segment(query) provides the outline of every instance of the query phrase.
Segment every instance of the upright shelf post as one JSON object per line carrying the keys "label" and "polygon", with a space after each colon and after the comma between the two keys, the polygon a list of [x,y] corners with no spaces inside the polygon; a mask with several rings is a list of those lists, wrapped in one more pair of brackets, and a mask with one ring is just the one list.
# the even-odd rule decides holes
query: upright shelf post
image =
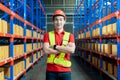
{"label": "upright shelf post", "polygon": [[[26,6],[26,0],[24,0],[24,6],[23,4],[24,9],[23,7],[24,12],[24,16],[23,14],[24,20],[26,20],[26,9],[27,11]],[[24,54],[26,54],[26,37],[24,40]],[[24,36],[26,36],[26,26],[27,26],[25,21],[24,24]],[[26,69],[26,56],[24,59],[24,69]],[[23,77],[27,76],[26,75],[26,72],[25,72]]]}
{"label": "upright shelf post", "polygon": [[[100,31],[100,37],[99,41],[100,45],[100,68],[102,71],[103,65],[102,66],[103,63],[103,59],[101,55],[102,53],[102,38],[101,40],[102,32],[102,20],[101,22],[102,14],[103,4],[103,0],[100,0],[99,3],[100,5],[98,9],[99,9],[98,17],[99,16],[98,18],[100,23],[99,25]],[[100,77],[102,80],[102,74],[100,70]]]}
{"label": "upright shelf post", "polygon": [[[84,10],[84,29],[87,25],[86,26],[87,23],[87,14],[86,10],[87,10],[86,0],[84,0],[83,4],[85,9]],[[84,30],[84,38],[86,38],[86,32],[89,30],[86,30],[88,29]],[[87,53],[85,50],[84,55],[85,60],[86,59]],[[86,40],[84,45],[86,49],[86,46],[87,42],[86,43]]]}
{"label": "upright shelf post", "polygon": [[[10,18],[10,34],[13,34],[14,24],[14,15],[15,14],[11,13]],[[13,58],[14,56],[13,48],[14,44],[14,38],[12,36],[10,39],[10,57],[12,57]],[[12,60],[11,64],[10,65],[10,80],[14,80],[14,61]],[[14,0],[10,0],[10,9],[13,10],[13,4]]]}
{"label": "upright shelf post", "polygon": [[[117,34],[120,35],[120,13],[118,14],[117,23]],[[117,51],[118,49],[117,54],[118,58],[120,58],[120,38],[118,38],[117,43]],[[117,71],[118,76],[118,80],[120,80],[120,63],[117,68],[118,70],[117,69],[118,73]],[[117,9],[119,12],[120,8],[120,1],[118,0],[116,0],[117,2],[116,1],[117,5]]]}

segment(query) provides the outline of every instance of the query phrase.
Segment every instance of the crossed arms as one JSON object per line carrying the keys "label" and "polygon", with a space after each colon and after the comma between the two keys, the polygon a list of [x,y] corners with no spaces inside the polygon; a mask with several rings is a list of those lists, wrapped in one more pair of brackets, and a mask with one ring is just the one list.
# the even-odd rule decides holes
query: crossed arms
{"label": "crossed arms", "polygon": [[55,54],[63,52],[66,53],[74,53],[75,49],[75,43],[69,42],[68,45],[64,46],[60,46],[58,45],[56,46],[56,50],[53,49],[53,45],[52,47],[48,42],[44,42],[46,43],[43,43],[43,50],[45,54],[51,54],[51,53]]}

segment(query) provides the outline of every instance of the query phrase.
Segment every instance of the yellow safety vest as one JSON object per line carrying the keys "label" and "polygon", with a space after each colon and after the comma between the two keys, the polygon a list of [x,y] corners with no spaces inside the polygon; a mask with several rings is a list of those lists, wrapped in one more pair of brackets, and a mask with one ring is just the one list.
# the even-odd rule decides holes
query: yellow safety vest
{"label": "yellow safety vest", "polygon": [[[57,55],[53,54],[50,54],[50,56],[51,57],[47,58],[47,63],[60,65],[61,66],[66,67],[70,67],[71,65],[71,61],[67,60],[64,59],[65,55],[65,53],[61,52],[63,53],[59,53],[61,54],[57,57],[54,57]],[[50,45],[55,45],[55,36],[54,31],[50,31],[52,32],[49,32],[49,35]],[[68,43],[69,38],[70,34],[71,33],[65,32],[65,36],[64,34],[63,39],[62,45],[67,45]]]}

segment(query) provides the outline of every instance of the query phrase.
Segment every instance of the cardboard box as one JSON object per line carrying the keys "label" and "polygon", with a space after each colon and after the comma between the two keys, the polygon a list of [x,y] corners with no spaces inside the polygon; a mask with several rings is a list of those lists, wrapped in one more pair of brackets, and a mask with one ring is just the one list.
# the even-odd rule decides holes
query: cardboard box
{"label": "cardboard box", "polygon": [[[38,33],[38,38],[40,38],[40,33]],[[80,39],[80,35],[79,33],[78,39]]]}
{"label": "cardboard box", "polygon": [[17,63],[15,63],[14,66],[14,76],[17,76],[17,70],[19,69],[16,69],[20,67],[18,66],[17,68]]}
{"label": "cardboard box", "polygon": [[8,76],[6,77],[10,78],[10,66],[5,66],[4,68],[4,72],[5,76]]}
{"label": "cardboard box", "polygon": [[84,37],[84,33],[81,33],[81,39],[85,38]]}
{"label": "cardboard box", "polygon": [[92,30],[92,37],[95,37],[95,30]]}
{"label": "cardboard box", "polygon": [[96,56],[94,60],[95,60],[94,66],[95,65],[97,68],[97,57]]}
{"label": "cardboard box", "polygon": [[26,35],[28,38],[28,29],[26,29]]}
{"label": "cardboard box", "polygon": [[7,23],[7,32],[10,32],[10,23]]}
{"label": "cardboard box", "polygon": [[24,30],[22,26],[21,27],[21,36],[25,35],[24,34]]}
{"label": "cardboard box", "polygon": [[27,57],[26,60],[26,67],[28,67],[29,63],[29,57]]}
{"label": "cardboard box", "polygon": [[107,67],[106,61],[103,60],[103,69],[106,70],[107,70],[106,66]]}
{"label": "cardboard box", "polygon": [[3,60],[4,53],[3,48],[4,47],[0,46],[0,60]]}
{"label": "cardboard box", "polygon": [[19,46],[20,54],[24,54],[24,48],[23,44],[20,44]]}
{"label": "cardboard box", "polygon": [[108,63],[108,72],[111,74],[113,74],[113,68],[112,63]]}
{"label": "cardboard box", "polygon": [[37,44],[35,43],[33,45],[35,50],[36,48],[37,50]]}
{"label": "cardboard box", "polygon": [[101,47],[101,52],[105,53],[105,44],[101,44],[102,48]]}
{"label": "cardboard box", "polygon": [[100,52],[100,44],[98,44],[98,52]]}
{"label": "cardboard box", "polygon": [[107,26],[107,31],[108,35],[111,35],[113,33],[112,30],[112,25],[110,24],[108,25]]}
{"label": "cardboard box", "polygon": [[13,34],[17,35],[16,32],[16,24],[14,24],[13,30]]}
{"label": "cardboard box", "polygon": [[1,60],[5,59],[9,57],[9,45],[5,45],[7,46],[0,46],[0,54],[1,52],[0,56],[0,60]]}
{"label": "cardboard box", "polygon": [[117,79],[118,75],[117,72],[118,74],[117,70],[118,72],[117,68],[117,67],[118,66],[114,65],[114,75]]}
{"label": "cardboard box", "polygon": [[2,31],[3,33],[7,33],[7,22],[4,20],[2,20]]}
{"label": "cardboard box", "polygon": [[34,36],[32,37],[36,38],[37,36],[37,32],[35,31],[33,32]]}
{"label": "cardboard box", "polygon": [[2,20],[0,18],[0,32],[2,32],[2,28],[3,28],[2,24]]}
{"label": "cardboard box", "polygon": [[34,62],[37,58],[36,57],[36,53],[32,56],[34,56]]}
{"label": "cardboard box", "polygon": [[108,34],[107,31],[107,26],[104,26],[102,29],[102,33],[103,35],[107,35]]}
{"label": "cardboard box", "polygon": [[38,41],[38,48],[40,48],[40,43]]}
{"label": "cardboard box", "polygon": [[1,68],[0,66],[0,80],[5,80],[4,77],[4,68]]}
{"label": "cardboard box", "polygon": [[82,48],[84,48],[84,43],[82,43]]}
{"label": "cardboard box", "polygon": [[38,53],[38,59],[40,56],[40,50]]}
{"label": "cardboard box", "polygon": [[97,28],[96,31],[96,36],[100,36],[100,28]]}
{"label": "cardboard box", "polygon": [[105,53],[107,54],[111,54],[112,52],[112,44],[105,44]]}
{"label": "cardboard box", "polygon": [[90,36],[90,32],[86,32],[86,38],[89,38]]}
{"label": "cardboard box", "polygon": [[95,51],[98,51],[98,45],[99,44],[95,43]]}
{"label": "cardboard box", "polygon": [[100,59],[98,57],[97,67],[100,68]]}
{"label": "cardboard box", "polygon": [[19,25],[17,25],[16,30],[17,35],[20,35],[20,30]]}
{"label": "cardboard box", "polygon": [[90,49],[90,43],[88,43],[88,49]]}
{"label": "cardboard box", "polygon": [[117,25],[118,24],[114,23],[112,25],[113,34],[116,34],[117,32]]}
{"label": "cardboard box", "polygon": [[117,55],[117,44],[112,44],[112,55]]}
{"label": "cardboard box", "polygon": [[9,45],[5,45],[7,46],[4,46],[4,59],[8,58],[10,53],[9,52]]}

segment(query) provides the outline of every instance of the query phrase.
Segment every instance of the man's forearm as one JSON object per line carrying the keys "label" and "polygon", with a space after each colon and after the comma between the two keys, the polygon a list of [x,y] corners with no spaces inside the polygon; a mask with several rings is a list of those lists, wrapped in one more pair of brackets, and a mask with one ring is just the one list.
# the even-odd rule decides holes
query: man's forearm
{"label": "man's forearm", "polygon": [[57,50],[55,50],[51,48],[45,48],[44,50],[45,54],[54,54],[61,53]]}
{"label": "man's forearm", "polygon": [[56,49],[61,52],[68,53],[74,53],[74,48],[73,47],[65,46],[57,46]]}

